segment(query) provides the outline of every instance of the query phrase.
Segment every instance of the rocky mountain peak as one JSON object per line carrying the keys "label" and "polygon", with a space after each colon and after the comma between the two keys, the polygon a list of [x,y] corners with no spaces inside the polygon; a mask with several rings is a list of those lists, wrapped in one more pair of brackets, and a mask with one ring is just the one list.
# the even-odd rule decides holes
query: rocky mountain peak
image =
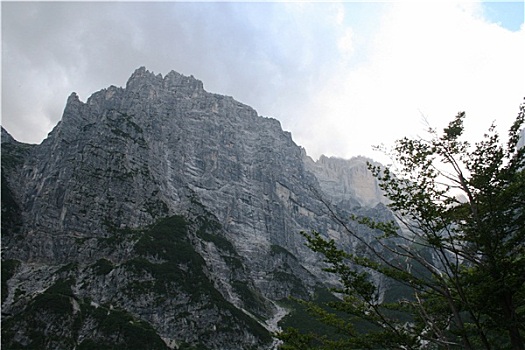
{"label": "rocky mountain peak", "polygon": [[[147,330],[151,341],[159,341],[159,347],[139,346],[147,348],[271,349],[271,334],[287,311],[277,303],[291,296],[308,298],[329,281],[319,265],[319,259],[306,246],[300,231],[316,229],[346,247],[356,246],[329,214],[319,196],[332,198],[342,211],[359,210],[378,202],[377,186],[366,173],[366,162],[358,159],[348,161],[324,157],[314,163],[282,128],[277,120],[258,116],[254,109],[229,97],[206,92],[201,81],[172,71],[163,76],[141,67],[130,76],[125,88],[111,86],[94,93],[84,104],[74,92],[69,96],[61,121],[40,145],[28,146],[12,140],[6,131],[2,132],[2,179],[2,326],[15,336],[1,339],[6,348],[24,347],[31,343],[34,348],[46,348],[37,339],[57,339],[51,348],[68,348],[89,344],[94,348],[108,347],[109,342],[121,341],[120,348],[132,347],[136,330]],[[109,316],[116,318],[129,332],[115,334]],[[379,205],[372,211],[378,215],[389,213]],[[27,319],[38,320],[29,328]],[[65,306],[60,310],[54,309],[54,304]],[[57,303],[41,303],[50,299]]]}
{"label": "rocky mountain peak", "polygon": [[185,76],[172,70],[164,78],[164,84],[171,89],[187,89],[191,91],[204,91],[203,85],[202,81],[199,80],[193,77],[193,75]]}
{"label": "rocky mountain peak", "polygon": [[148,70],[143,66],[136,69],[132,74],[128,80],[126,84],[126,89],[132,89],[135,87],[139,87],[146,84],[154,85],[159,83],[159,81],[162,81],[162,75],[160,74],[155,75],[154,73]]}
{"label": "rocky mountain peak", "polygon": [[203,83],[192,76],[185,76],[172,70],[163,77],[160,73],[156,75],[148,70],[144,67],[140,67],[131,75],[126,84],[126,91],[133,92],[147,92],[150,94],[146,97],[153,98],[158,95],[159,92],[164,91],[178,94],[179,95],[186,95],[189,97],[194,97],[200,93],[204,93]]}

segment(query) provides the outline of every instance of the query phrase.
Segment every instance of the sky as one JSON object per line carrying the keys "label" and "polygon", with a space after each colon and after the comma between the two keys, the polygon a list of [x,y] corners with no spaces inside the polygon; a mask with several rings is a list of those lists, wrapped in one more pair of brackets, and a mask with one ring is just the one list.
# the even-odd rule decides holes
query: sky
{"label": "sky", "polygon": [[525,34],[523,2],[430,1],[348,2],[221,2],[1,2],[1,24],[2,124],[19,142],[40,143],[60,120],[68,96],[75,91],[83,102],[93,93],[111,85],[123,86],[136,68],[144,66],[149,70],[164,75],[172,70],[201,79],[207,91],[230,96],[254,108],[260,115],[279,119],[283,128],[316,160],[321,154],[346,158],[361,155],[385,162],[384,155],[373,149],[374,145],[392,146],[395,140],[404,137],[424,137],[428,127],[443,128],[460,111],[466,111],[466,136],[477,141],[494,121],[502,135],[509,129],[525,96]]}

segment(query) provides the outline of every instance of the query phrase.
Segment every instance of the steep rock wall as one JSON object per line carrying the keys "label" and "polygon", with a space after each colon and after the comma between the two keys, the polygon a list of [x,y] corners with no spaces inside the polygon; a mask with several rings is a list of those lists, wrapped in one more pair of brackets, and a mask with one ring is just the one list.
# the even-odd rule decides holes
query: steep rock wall
{"label": "steep rock wall", "polygon": [[[2,230],[11,233],[2,236],[3,256],[9,268],[2,286],[7,292],[2,304],[11,330],[19,332],[6,338],[24,345],[28,326],[21,319],[41,295],[52,298],[58,280],[71,299],[61,299],[76,305],[73,313],[59,322],[76,323],[78,310],[91,318],[95,311],[89,305],[101,305],[109,313],[115,307],[131,317],[148,323],[170,348],[186,343],[220,349],[244,347],[268,348],[271,344],[267,329],[275,329],[275,316],[284,313],[274,302],[291,296],[308,297],[316,287],[330,279],[321,272],[318,258],[305,247],[300,231],[315,229],[333,238],[348,249],[356,249],[356,242],[335,223],[326,207],[327,199],[344,212],[351,209],[378,216],[389,216],[385,206],[370,207],[380,202],[377,186],[363,170],[362,164],[346,163],[327,159],[314,164],[275,119],[260,117],[255,110],[228,97],[206,92],[199,80],[172,72],[163,77],[139,67],[132,75],[124,88],[112,86],[95,93],[84,103],[74,93],[68,98],[62,120],[41,144],[31,147],[18,143],[2,130],[2,181],[2,194],[9,194],[9,201],[2,200],[2,211],[9,211],[14,220],[2,222]],[[166,240],[164,245],[152,245],[164,230],[177,230],[171,223],[174,217],[181,217],[186,227],[185,236],[177,240]],[[78,331],[65,337],[78,345],[89,331]],[[104,336],[87,339],[98,344],[114,340],[111,331]],[[193,299],[187,281],[205,286]],[[194,261],[193,268],[177,259],[183,251],[188,261]],[[166,282],[158,271],[163,271],[174,277]],[[370,231],[359,229],[364,237],[371,236]],[[217,328],[226,319],[230,320],[227,327]],[[159,223],[166,224],[159,234]],[[163,256],[166,248],[172,253]],[[17,161],[8,164],[9,157]],[[99,318],[94,324],[104,324]]]}

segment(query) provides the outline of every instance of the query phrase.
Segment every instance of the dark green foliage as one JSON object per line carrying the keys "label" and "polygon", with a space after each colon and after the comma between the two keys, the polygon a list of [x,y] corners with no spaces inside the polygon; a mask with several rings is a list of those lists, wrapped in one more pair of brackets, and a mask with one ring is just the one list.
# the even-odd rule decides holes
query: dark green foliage
{"label": "dark green foliage", "polygon": [[261,313],[262,315],[265,311],[264,305],[265,307],[266,302],[263,296],[246,282],[242,281],[232,281],[231,284],[234,290],[240,297],[244,303],[244,308],[248,310],[255,315],[261,318]]}
{"label": "dark green foliage", "polygon": [[[217,332],[236,335],[247,331],[259,339],[260,343],[272,343],[271,334],[255,320],[226,300],[216,288],[213,281],[209,279],[205,261],[194,248],[192,240],[196,237],[195,227],[201,227],[201,234],[213,241],[231,260],[232,265],[243,267],[230,242],[213,232],[218,226],[212,223],[206,226],[191,224],[183,216],[174,216],[159,220],[156,224],[144,229],[118,229],[107,219],[107,226],[111,232],[111,238],[98,238],[101,247],[112,248],[118,245],[135,243],[128,259],[115,264],[103,258],[82,268],[76,263],[66,264],[55,270],[56,282],[40,294],[33,295],[29,294],[19,295],[21,306],[24,302],[27,306],[15,314],[2,317],[2,348],[11,349],[23,348],[38,349],[65,348],[90,349],[167,349],[152,326],[123,310],[106,305],[97,307],[88,299],[81,299],[73,292],[89,290],[90,278],[77,283],[71,276],[90,274],[97,283],[115,268],[128,276],[128,283],[118,286],[118,293],[132,300],[150,300],[152,307],[164,305],[181,296],[187,296],[203,308],[213,310],[212,314],[218,317]],[[244,299],[247,308],[255,314],[266,312],[265,300],[247,285],[235,281],[234,289]],[[2,288],[6,289],[7,281],[16,271],[17,261],[7,261],[2,264]],[[194,343],[193,348],[200,349],[205,348],[201,343]],[[214,335],[203,333],[204,339]],[[177,317],[186,317],[182,313]],[[90,331],[85,335],[86,327]]]}
{"label": "dark green foliage", "polygon": [[[92,306],[89,299],[79,300],[72,294],[71,286],[75,280],[59,280],[44,292],[34,298],[23,312],[2,322],[2,348],[11,349],[52,349],[56,348],[67,349],[71,348],[84,349],[167,349],[166,345],[151,326],[147,323],[136,319],[124,310],[112,310],[106,307],[96,307]],[[85,322],[95,329],[79,342],[79,332]],[[24,332],[27,337],[27,343],[21,343],[15,340],[15,332]],[[73,309],[73,302],[77,303],[77,310]]]}
{"label": "dark green foliage", "polygon": [[307,298],[309,293],[304,284],[302,280],[294,274],[287,264],[285,263],[283,267],[282,265],[279,269],[272,272],[272,280],[290,286],[291,284],[290,294],[291,296],[298,297]]}
{"label": "dark green foliage", "polygon": [[283,261],[272,273],[271,280],[279,283],[289,288],[291,297],[302,298],[309,298],[309,292],[300,277],[297,276],[290,264],[296,264],[297,258],[286,249],[278,245],[271,245],[270,249],[271,259],[282,259]]}
{"label": "dark green foliage", "polygon": [[[464,113],[459,113],[440,136],[430,129],[430,140],[405,138],[398,141],[391,155],[396,167],[386,168],[368,165],[390,201],[389,206],[405,229],[400,231],[396,222],[377,222],[365,217],[351,217],[359,224],[379,232],[372,241],[366,241],[331,208],[334,217],[361,246],[360,254],[342,251],[333,240],[326,240],[318,232],[304,233],[310,248],[324,256],[328,271],[336,275],[342,284],[338,291],[343,297],[342,301],[327,304],[344,315],[313,307],[309,310],[325,324],[339,331],[339,336],[308,334],[292,331],[283,333],[284,349],[394,348],[413,349],[428,347],[438,349],[525,348],[525,171],[525,148],[517,149],[518,133],[525,120],[525,104],[521,104],[517,119],[509,131],[508,142],[504,145],[492,125],[482,141],[472,145],[462,139]],[[382,276],[383,283],[395,287],[394,291],[387,292],[383,301],[370,272]],[[358,332],[356,320],[365,321],[367,326]]]}
{"label": "dark green foliage", "polygon": [[321,308],[327,311],[332,309],[326,304],[338,300],[330,291],[322,287],[318,287],[310,301],[306,301],[299,299],[291,298],[287,300],[282,300],[278,302],[291,311],[279,322],[279,326],[283,329],[287,329],[287,333],[291,332],[295,334],[296,332],[289,329],[299,330],[312,336],[312,340],[318,337],[313,333],[336,336],[336,332],[330,327],[316,318],[311,316],[310,311],[316,308]]}
{"label": "dark green foliage", "polygon": [[[271,337],[268,331],[257,322],[224,299],[205,272],[205,261],[195,250],[189,238],[189,224],[183,216],[173,216],[161,220],[151,227],[143,232],[135,247],[135,252],[142,256],[130,260],[124,265],[136,273],[143,276],[149,275],[152,279],[148,281],[135,282],[127,286],[128,295],[139,296],[143,293],[152,292],[161,295],[183,292],[188,294],[193,301],[208,302],[210,307],[217,307],[224,312],[228,312],[231,316],[227,323],[216,326],[229,330],[230,323],[244,324],[264,342],[271,342]],[[237,284],[238,290],[249,307],[256,312],[261,308],[262,302],[257,294],[247,287]],[[200,234],[211,238],[219,243],[226,250],[234,248],[224,242],[230,243],[220,236],[213,235],[201,227]],[[218,226],[209,225],[208,230]]]}
{"label": "dark green foliage", "polygon": [[17,234],[19,232],[22,222],[21,210],[13,195],[3,171],[2,170],[1,177],[1,223],[2,235],[6,236],[7,235]]}
{"label": "dark green foliage", "polygon": [[108,310],[104,308],[101,308],[92,313],[98,322],[98,328],[100,332],[106,336],[105,339],[113,339],[113,342],[108,349],[167,349],[166,345],[158,335],[151,325],[143,321],[138,320],[125,311],[116,309],[112,310]]}
{"label": "dark green foliage", "polygon": [[244,267],[244,265],[240,257],[236,256],[222,256],[222,257],[227,265],[231,268],[233,269],[237,269],[242,270]]}
{"label": "dark green foliage", "polygon": [[178,350],[208,350],[208,348],[201,344],[189,344],[185,342],[182,342],[179,347]]}
{"label": "dark green foliage", "polygon": [[137,124],[132,121],[133,117],[124,113],[121,113],[116,111],[112,111],[108,117],[107,122],[108,126],[114,135],[119,139],[128,140],[132,140],[140,146],[145,148],[147,147],[147,143],[143,135],[143,129]]}
{"label": "dark green foliage", "polygon": [[8,142],[2,143],[1,148],[1,165],[3,169],[8,171],[16,169],[23,165],[25,159],[31,150],[34,145],[21,143],[16,141]]}
{"label": "dark green foliage", "polygon": [[162,259],[175,259],[181,262],[189,261],[193,256],[194,251],[188,239],[187,226],[186,220],[180,216],[174,216],[162,220],[152,226],[149,230],[145,231],[135,246],[135,252],[141,255],[158,257]]}
{"label": "dark green foliage", "polygon": [[155,194],[152,194],[152,197],[145,202],[144,206],[146,210],[152,217],[157,218],[163,217],[167,215],[169,213],[169,209],[166,203],[163,201],[155,197],[154,198]]}
{"label": "dark green foliage", "polygon": [[12,142],[4,142],[1,146],[1,231],[3,236],[14,235],[18,234],[22,223],[21,209],[15,198],[9,185],[9,181],[10,175],[14,173],[21,168],[34,145],[20,143],[13,140]]}
{"label": "dark green foliage", "polygon": [[71,263],[64,265],[55,272],[59,275],[63,274],[68,275],[68,273],[73,271],[77,269],[79,265],[77,264],[79,263],[73,262],[75,263]]}
{"label": "dark green foliage", "polygon": [[37,295],[29,306],[29,310],[36,313],[41,311],[46,312],[53,313],[57,315],[68,315],[72,314],[73,308],[70,298],[72,297],[71,284],[75,282],[71,279],[65,280],[59,280],[53,285],[47,289],[44,293]]}
{"label": "dark green foliage", "polygon": [[[233,269],[243,269],[244,267],[241,258],[237,253],[232,243],[222,236],[221,237],[222,228],[219,222],[212,220],[206,216],[203,215],[198,217],[196,221],[199,226],[197,232],[197,236],[205,241],[213,243],[222,253],[228,255],[221,255],[221,258]],[[257,291],[244,281],[240,281],[232,280],[231,284],[235,292],[243,301],[244,307],[255,315],[260,315],[265,313],[265,306],[266,302],[262,296]]]}
{"label": "dark green foliage", "polygon": [[206,215],[199,216],[196,220],[199,227],[197,231],[197,236],[202,239],[206,241],[214,243],[216,247],[224,252],[238,256],[236,251],[232,244],[225,237],[221,236],[222,228],[221,224],[217,221],[209,218],[212,214],[208,213],[204,207],[197,201],[192,197],[191,199],[194,204],[204,211]]}
{"label": "dark green foliage", "polygon": [[12,260],[2,260],[1,267],[1,294],[2,304],[8,296],[8,288],[7,283],[10,278],[15,274],[16,270],[21,263],[17,260],[10,259]]}
{"label": "dark green foliage", "polygon": [[92,267],[96,275],[106,275],[114,269],[114,267],[113,263],[106,259],[102,258],[96,261],[96,263],[92,265]]}
{"label": "dark green foliage", "polygon": [[115,249],[118,245],[128,241],[132,242],[142,235],[142,230],[136,229],[132,229],[128,227],[120,228],[116,226],[116,225],[109,217],[104,218],[102,223],[107,231],[108,233],[107,237],[101,237],[97,238],[99,246],[102,248],[108,248]]}
{"label": "dark green foliage", "polygon": [[[68,348],[74,346],[74,335],[70,333],[70,327],[73,323],[73,309],[71,299],[72,294],[71,289],[71,285],[74,281],[61,279],[42,293],[36,296],[30,303],[24,312],[18,314],[14,317],[2,322],[2,348],[17,348],[40,349],[63,347]],[[26,329],[29,342],[26,346],[14,341],[14,330],[20,330],[20,328]]]}
{"label": "dark green foliage", "polygon": [[109,342],[100,341],[96,341],[92,339],[85,339],[78,345],[76,349],[81,350],[93,350],[106,349],[111,350],[115,349],[116,350],[121,348],[120,344],[116,345]]}
{"label": "dark green foliage", "polygon": [[271,245],[271,253],[275,255],[279,255],[279,254],[287,256],[295,260],[297,260],[297,258],[291,253],[286,249],[278,245],[274,245]]}
{"label": "dark green foliage", "polygon": [[[188,228],[186,220],[180,216],[174,216],[162,220],[144,232],[135,246],[135,252],[144,258],[135,258],[127,262],[127,265],[136,271],[143,271],[149,273],[154,278],[155,292],[166,294],[174,286],[181,288],[198,299],[206,290],[213,289],[213,286],[203,271],[205,263],[201,256],[195,251],[188,237]],[[151,262],[148,258],[158,259],[158,262]]]}

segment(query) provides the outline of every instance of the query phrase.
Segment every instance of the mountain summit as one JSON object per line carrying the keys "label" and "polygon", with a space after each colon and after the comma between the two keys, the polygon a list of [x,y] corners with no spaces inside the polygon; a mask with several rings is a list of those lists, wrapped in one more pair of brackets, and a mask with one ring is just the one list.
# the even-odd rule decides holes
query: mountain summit
{"label": "mountain summit", "polygon": [[74,93],[69,97],[61,120],[40,145],[26,145],[16,141],[2,128],[2,345],[7,348],[22,347],[56,349],[71,348],[136,347],[154,349],[204,348],[215,349],[270,349],[276,345],[271,335],[285,314],[293,318],[293,311],[285,307],[288,297],[312,298],[330,282],[315,256],[305,246],[300,231],[315,229],[337,239],[342,246],[356,250],[356,245],[331,218],[325,203],[330,202],[342,212],[388,216],[375,182],[361,174],[363,161],[359,159],[341,162],[325,157],[314,163],[282,128],[277,120],[259,116],[254,109],[229,97],[206,92],[201,81],[172,71],[163,77],[141,67],[134,72],[124,88],[112,86],[96,92],[84,103]]}

